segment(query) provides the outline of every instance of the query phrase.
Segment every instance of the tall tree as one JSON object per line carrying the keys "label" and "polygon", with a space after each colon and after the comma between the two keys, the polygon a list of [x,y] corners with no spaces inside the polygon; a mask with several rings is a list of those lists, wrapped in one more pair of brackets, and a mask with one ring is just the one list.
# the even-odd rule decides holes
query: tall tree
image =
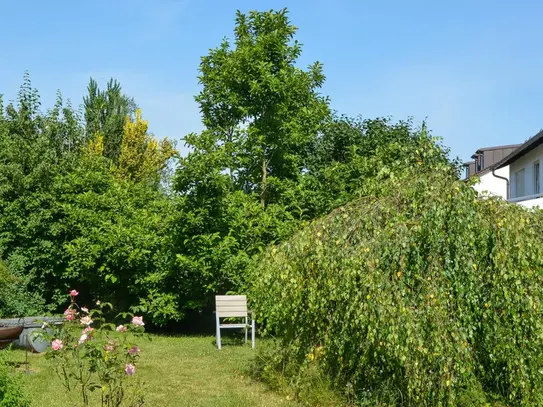
{"label": "tall tree", "polygon": [[212,293],[238,289],[243,283],[248,262],[267,244],[285,238],[295,230],[299,220],[284,201],[303,173],[310,147],[329,115],[328,99],[318,93],[324,81],[321,64],[315,62],[306,71],[295,65],[301,53],[301,46],[295,39],[296,28],[289,22],[287,10],[262,12],[237,13],[233,42],[225,40],[201,60],[199,80],[203,87],[196,100],[200,106],[205,130],[199,134],[191,134],[184,139],[192,152],[180,162],[175,181],[175,187],[181,196],[179,203],[179,220],[172,228],[177,238],[178,291],[184,293],[186,307],[200,307]]}
{"label": "tall tree", "polygon": [[151,181],[155,183],[159,183],[162,172],[166,167],[169,159],[173,157],[176,152],[172,142],[166,138],[159,141],[151,134],[148,133],[148,122],[142,118],[141,110],[137,108],[134,121],[128,115],[124,127],[119,162],[116,172],[122,177],[129,180],[137,182],[144,182]]}
{"label": "tall tree", "polygon": [[136,108],[134,100],[123,93],[120,83],[114,79],[110,79],[105,90],[100,90],[96,81],[91,78],[87,89],[88,93],[84,98],[84,107],[85,111],[84,116],[86,124],[86,134],[89,139],[100,136],[103,138],[104,149],[103,152],[104,156],[117,163],[120,155],[123,132],[126,117],[134,115]]}
{"label": "tall tree", "polygon": [[328,100],[318,93],[325,79],[321,64],[316,62],[303,71],[295,65],[301,53],[301,46],[294,38],[297,29],[290,23],[287,10],[278,11],[259,12],[253,11],[247,15],[237,11],[233,45],[226,39],[201,60],[199,81],[204,87],[196,99],[199,104],[208,133],[201,135],[206,138],[212,137],[211,150],[221,146],[227,157],[222,163],[236,186],[248,192],[258,192],[261,205],[265,206],[271,199],[270,185],[280,180],[297,178],[304,164],[304,153],[325,119],[329,115]]}

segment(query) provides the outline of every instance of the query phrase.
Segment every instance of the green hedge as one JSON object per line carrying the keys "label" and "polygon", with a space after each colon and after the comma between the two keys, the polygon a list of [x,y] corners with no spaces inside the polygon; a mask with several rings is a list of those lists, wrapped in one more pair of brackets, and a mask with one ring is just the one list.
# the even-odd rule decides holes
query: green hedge
{"label": "green hedge", "polygon": [[280,365],[293,382],[299,382],[308,366],[318,366],[333,387],[363,404],[395,406],[475,406],[498,400],[512,406],[543,406],[543,321],[541,313],[543,305],[543,217],[539,211],[532,211],[495,199],[478,199],[476,192],[447,169],[434,168],[426,173],[408,171],[400,177],[376,180],[377,196],[359,200],[337,210],[298,233],[290,240],[267,251],[254,268],[250,292],[256,311],[266,325],[266,332],[279,336],[281,351],[270,364]]}

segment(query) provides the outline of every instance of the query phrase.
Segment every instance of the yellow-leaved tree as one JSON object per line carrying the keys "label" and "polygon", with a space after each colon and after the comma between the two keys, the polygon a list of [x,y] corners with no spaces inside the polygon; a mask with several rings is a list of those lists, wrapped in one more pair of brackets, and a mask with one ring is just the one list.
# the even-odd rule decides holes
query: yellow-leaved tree
{"label": "yellow-leaved tree", "polygon": [[166,138],[159,141],[148,132],[148,122],[142,119],[141,109],[137,109],[134,120],[127,116],[124,127],[119,162],[115,170],[119,177],[136,182],[153,180],[158,181],[162,170],[166,168],[169,159],[175,155],[176,151],[172,142]]}
{"label": "yellow-leaved tree", "polygon": [[86,153],[91,156],[102,156],[104,151],[104,138],[102,134],[100,133],[96,133],[95,137],[90,140],[88,144],[86,149]]}

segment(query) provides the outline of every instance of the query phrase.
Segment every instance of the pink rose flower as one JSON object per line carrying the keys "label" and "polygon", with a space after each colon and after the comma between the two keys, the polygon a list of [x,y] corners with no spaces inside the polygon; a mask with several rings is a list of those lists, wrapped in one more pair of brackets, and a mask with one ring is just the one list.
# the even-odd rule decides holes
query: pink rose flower
{"label": "pink rose flower", "polygon": [[119,332],[126,332],[128,328],[123,325],[119,325],[118,327],[117,325],[116,331]]}
{"label": "pink rose flower", "polygon": [[135,325],[138,326],[144,326],[143,318],[138,316],[134,316],[131,322]]}
{"label": "pink rose flower", "polygon": [[85,325],[91,325],[93,321],[92,320],[89,316],[84,316],[86,317],[82,317],[80,321],[80,324]]}
{"label": "pink rose flower", "polygon": [[89,311],[87,307],[81,307],[81,310],[86,313],[89,313]]}
{"label": "pink rose flower", "polygon": [[57,339],[56,338],[53,342],[52,340],[52,345],[53,350],[58,351],[63,348],[63,344],[61,340]]}
{"label": "pink rose flower", "polygon": [[75,319],[76,312],[74,309],[70,308],[69,308],[65,310],[64,313],[66,320],[71,321]]}
{"label": "pink rose flower", "polygon": [[139,353],[140,351],[138,347],[136,346],[132,346],[128,351],[129,354],[131,355],[135,355]]}
{"label": "pink rose flower", "polygon": [[72,289],[69,294],[71,297],[75,297],[79,295],[79,291],[78,293],[75,289]]}
{"label": "pink rose flower", "polygon": [[94,328],[88,326],[81,332],[84,334],[91,335],[94,330]]}
{"label": "pink rose flower", "polygon": [[104,350],[112,352],[113,350],[114,352],[115,346],[114,342],[110,341],[108,341],[108,345],[106,345],[104,346]]}
{"label": "pink rose flower", "polygon": [[84,343],[88,339],[88,335],[84,333],[85,334],[82,334],[78,342],[80,344]]}
{"label": "pink rose flower", "polygon": [[135,366],[132,364],[126,364],[125,367],[125,373],[129,376],[133,376],[135,373]]}

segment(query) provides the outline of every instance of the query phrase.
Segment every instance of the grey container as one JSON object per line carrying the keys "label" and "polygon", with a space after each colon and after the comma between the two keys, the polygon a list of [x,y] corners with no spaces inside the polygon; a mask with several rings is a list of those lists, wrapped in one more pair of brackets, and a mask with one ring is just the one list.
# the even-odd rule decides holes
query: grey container
{"label": "grey container", "polygon": [[[64,318],[60,317],[53,317],[37,316],[35,317],[14,318],[8,319],[0,319],[0,325],[9,326],[24,325],[24,328],[20,335],[18,340],[14,341],[14,346],[25,347],[35,352],[40,353],[46,350],[50,345],[50,343],[42,338],[37,334],[42,331],[42,327],[45,322],[49,325],[60,325],[64,322]],[[51,332],[50,328],[46,331]]]}

